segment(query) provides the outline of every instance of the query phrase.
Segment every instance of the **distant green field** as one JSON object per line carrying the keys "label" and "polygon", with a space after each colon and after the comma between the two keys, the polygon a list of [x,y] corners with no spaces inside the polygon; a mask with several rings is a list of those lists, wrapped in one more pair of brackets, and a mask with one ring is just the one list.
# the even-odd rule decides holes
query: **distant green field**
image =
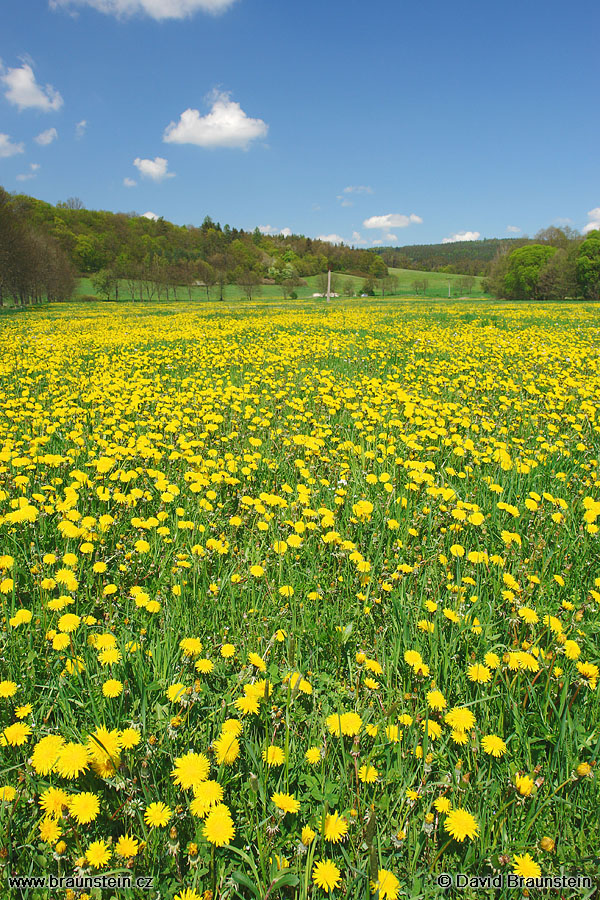
{"label": "distant green field", "polygon": [[415,296],[416,292],[414,286],[415,281],[426,281],[425,297],[438,297],[485,296],[481,286],[482,279],[474,275],[470,294],[469,288],[465,289],[465,275],[448,274],[440,272],[421,272],[409,269],[402,269],[390,268],[388,272],[398,278],[398,296]]}
{"label": "distant green field", "polygon": [[[397,288],[389,296],[406,297],[410,296],[443,297],[451,297],[470,296],[477,297],[484,296],[481,287],[481,279],[475,276],[471,291],[464,289],[464,275],[452,275],[436,272],[422,272],[406,269],[389,269],[390,275],[397,277]],[[344,297],[347,283],[352,281],[354,288],[354,296],[359,296],[365,278],[332,272],[332,290]],[[295,289],[299,299],[307,299],[319,291],[319,276],[309,276],[303,280],[307,283]],[[283,295],[280,285],[258,285],[253,296],[258,299],[281,299]],[[73,299],[85,296],[96,296],[92,280],[86,277],[80,278]],[[224,286],[223,293],[224,299],[228,301],[246,299],[243,290],[236,284]],[[206,288],[196,286],[192,288],[191,299],[201,301],[207,299]],[[119,286],[119,299],[127,300],[131,299],[127,283],[124,279]],[[177,300],[190,300],[187,287],[177,287]],[[209,290],[210,300],[217,300],[220,296],[220,288],[216,285]],[[377,284],[376,296],[382,296],[381,284]],[[416,282],[420,283],[418,289],[414,288]],[[427,283],[423,292],[423,282]]]}

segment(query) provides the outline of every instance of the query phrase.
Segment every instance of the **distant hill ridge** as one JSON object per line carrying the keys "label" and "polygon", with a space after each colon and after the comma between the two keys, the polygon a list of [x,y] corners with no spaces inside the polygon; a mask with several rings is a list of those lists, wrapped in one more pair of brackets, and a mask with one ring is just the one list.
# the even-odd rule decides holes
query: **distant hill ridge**
{"label": "distant hill ridge", "polygon": [[488,274],[492,261],[501,253],[513,250],[532,241],[526,237],[517,238],[494,238],[478,240],[452,242],[433,244],[409,245],[394,247],[375,247],[374,249],[389,267],[430,271],[442,271],[458,274],[483,275]]}

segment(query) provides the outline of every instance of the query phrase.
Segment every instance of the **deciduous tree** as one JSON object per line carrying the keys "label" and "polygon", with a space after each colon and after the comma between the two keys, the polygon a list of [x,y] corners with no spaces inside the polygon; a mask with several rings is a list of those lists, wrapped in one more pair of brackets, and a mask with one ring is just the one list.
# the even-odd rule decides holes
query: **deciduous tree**
{"label": "deciduous tree", "polygon": [[539,276],[542,269],[548,261],[558,250],[551,245],[531,244],[512,251],[509,257],[507,271],[505,277],[505,285],[508,299],[540,299]]}
{"label": "deciduous tree", "polygon": [[578,283],[583,294],[589,300],[600,300],[600,230],[595,230],[590,232],[580,246],[576,262],[576,273]]}

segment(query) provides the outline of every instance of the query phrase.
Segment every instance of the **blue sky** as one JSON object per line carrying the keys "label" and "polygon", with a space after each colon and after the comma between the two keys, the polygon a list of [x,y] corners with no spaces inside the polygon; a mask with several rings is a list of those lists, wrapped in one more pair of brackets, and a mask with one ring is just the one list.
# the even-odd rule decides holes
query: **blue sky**
{"label": "blue sky", "polygon": [[341,238],[358,246],[436,242],[462,235],[488,237],[530,234],[552,223],[583,229],[600,220],[598,81],[598,2],[509,0],[501,5],[469,0],[413,4],[399,0],[295,0],[22,0],[3,4],[0,49],[0,183],[9,191],[23,191],[52,203],[78,195],[88,208],[155,213],[180,224],[200,224],[206,214],[225,225]]}

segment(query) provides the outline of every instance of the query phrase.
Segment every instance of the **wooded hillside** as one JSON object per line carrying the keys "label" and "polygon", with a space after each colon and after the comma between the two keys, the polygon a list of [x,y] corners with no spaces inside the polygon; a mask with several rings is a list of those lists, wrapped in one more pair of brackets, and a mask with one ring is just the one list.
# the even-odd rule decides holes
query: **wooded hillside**
{"label": "wooded hillside", "polygon": [[528,238],[495,238],[473,241],[460,241],[436,244],[408,245],[394,248],[386,247],[374,248],[388,266],[425,271],[440,271],[450,273],[470,275],[487,275],[492,262],[497,256],[511,251],[530,242]]}
{"label": "wooded hillside", "polygon": [[[13,232],[12,244],[23,242],[25,233],[47,247],[46,256],[58,255],[72,275],[102,275],[98,278],[99,292],[109,294],[115,284],[124,279],[131,280],[131,296],[136,296],[136,285],[151,283],[180,286],[203,284],[210,286],[234,283],[248,288],[266,281],[280,285],[284,293],[289,293],[306,277],[333,270],[377,279],[388,274],[383,259],[370,250],[355,249],[297,235],[263,235],[258,228],[249,232],[218,223],[206,216],[200,226],[178,226],[161,218],[157,220],[136,214],[86,210],[76,198],[53,205],[26,195],[10,195],[1,189],[5,228]],[[24,274],[18,286],[10,273],[18,270],[17,255],[25,262],[32,254],[16,249],[16,245],[0,258],[5,296],[12,295],[18,303],[33,302],[43,295],[54,299],[54,288],[25,287]],[[9,222],[20,222],[17,231]]]}

